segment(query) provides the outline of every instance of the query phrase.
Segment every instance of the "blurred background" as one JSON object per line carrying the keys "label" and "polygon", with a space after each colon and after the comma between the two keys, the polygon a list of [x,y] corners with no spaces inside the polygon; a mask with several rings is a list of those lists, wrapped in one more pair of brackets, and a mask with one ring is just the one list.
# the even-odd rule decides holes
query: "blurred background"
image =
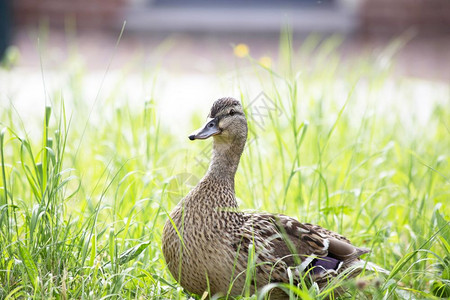
{"label": "blurred background", "polygon": [[143,55],[151,53],[165,41],[163,67],[179,72],[214,72],[232,67],[228,63],[232,58],[231,44],[245,43],[249,45],[255,57],[265,55],[275,55],[278,47],[278,36],[282,26],[289,24],[296,36],[295,43],[300,44],[311,32],[326,35],[338,33],[346,38],[339,48],[341,52],[350,57],[362,52],[369,52],[384,46],[395,37],[407,33],[409,38],[397,57],[397,72],[409,76],[446,81],[450,80],[450,2],[446,0],[281,0],[277,1],[263,0],[96,0],[40,0],[1,0],[0,19],[1,53],[5,51],[7,45],[16,45],[21,54],[20,65],[35,66],[39,64],[36,42],[37,36],[45,37],[46,47],[55,51],[52,63],[56,64],[69,56],[71,37],[76,37],[76,46],[90,68],[104,68],[109,59],[107,51],[113,49],[124,21],[126,21],[125,31],[112,66],[121,66],[137,52]]}
{"label": "blurred background", "polygon": [[[183,119],[193,107],[226,94],[240,98],[240,92],[231,87],[233,79],[228,74],[234,74],[241,68],[251,68],[251,62],[242,58],[250,54],[253,59],[273,68],[281,58],[280,33],[287,27],[292,33],[292,43],[294,51],[310,47],[309,54],[301,57],[299,68],[320,68],[312,63],[319,52],[328,51],[339,56],[341,62],[358,63],[358,59],[364,57],[389,67],[389,76],[424,80],[446,86],[450,80],[450,0],[281,0],[277,1],[263,0],[75,0],[0,0],[0,52],[6,66],[14,70],[8,73],[1,100],[5,106],[12,98],[17,108],[33,110],[30,102],[38,105],[46,99],[42,78],[44,74],[48,90],[64,90],[58,80],[68,74],[81,73],[85,74],[81,97],[91,102],[98,97],[102,86],[113,88],[119,80],[128,98],[140,100],[157,96],[161,114]],[[154,88],[141,78],[144,71],[158,73],[158,89]],[[253,99],[262,89],[258,85],[248,96]],[[172,105],[181,105],[177,112],[170,112]]]}

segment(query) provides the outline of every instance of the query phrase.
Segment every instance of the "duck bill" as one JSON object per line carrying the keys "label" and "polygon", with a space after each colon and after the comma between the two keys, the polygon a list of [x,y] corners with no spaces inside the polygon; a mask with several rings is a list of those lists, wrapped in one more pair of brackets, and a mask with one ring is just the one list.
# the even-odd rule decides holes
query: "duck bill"
{"label": "duck bill", "polygon": [[218,126],[218,120],[214,118],[215,119],[210,118],[203,127],[192,134],[189,137],[190,140],[202,139],[206,139],[214,135],[218,135],[221,131]]}

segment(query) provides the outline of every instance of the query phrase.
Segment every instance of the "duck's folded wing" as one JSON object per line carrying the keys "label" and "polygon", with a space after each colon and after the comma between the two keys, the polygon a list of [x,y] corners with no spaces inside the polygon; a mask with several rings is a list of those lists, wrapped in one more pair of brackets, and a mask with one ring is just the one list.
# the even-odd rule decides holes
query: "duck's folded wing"
{"label": "duck's folded wing", "polygon": [[307,223],[302,223],[293,218],[283,215],[261,214],[251,214],[242,228],[249,243],[253,238],[257,250],[259,244],[260,251],[260,259],[268,261],[275,262],[284,268],[295,267],[298,272],[304,272],[310,268],[314,268],[316,273],[329,270],[337,271],[341,268],[346,268],[356,261],[361,255],[369,252],[369,250],[357,247],[351,244],[348,239],[338,234],[318,226]]}
{"label": "duck's folded wing", "polygon": [[[242,252],[238,253],[239,259],[242,263],[243,269],[247,269],[246,265],[252,259],[255,265],[256,276],[260,283],[279,282],[290,282],[306,275],[317,284],[320,289],[324,289],[332,279],[341,275],[345,278],[353,277],[359,274],[363,269],[386,273],[388,272],[375,265],[360,259],[361,255],[369,252],[369,250],[352,245],[348,239],[338,234],[318,226],[307,223],[301,223],[295,219],[283,215],[261,214],[248,214],[244,217],[245,221],[238,230],[239,247]],[[344,291],[338,288],[334,290],[338,294]],[[250,257],[250,251],[254,251]]]}
{"label": "duck's folded wing", "polygon": [[356,247],[345,237],[341,235],[321,227],[320,226],[307,223],[302,223],[288,216],[280,215],[278,223],[285,229],[291,239],[298,241],[298,250],[308,248],[315,255],[319,257],[336,259],[343,262],[346,265],[353,261],[358,259],[362,255],[369,252],[368,249]]}

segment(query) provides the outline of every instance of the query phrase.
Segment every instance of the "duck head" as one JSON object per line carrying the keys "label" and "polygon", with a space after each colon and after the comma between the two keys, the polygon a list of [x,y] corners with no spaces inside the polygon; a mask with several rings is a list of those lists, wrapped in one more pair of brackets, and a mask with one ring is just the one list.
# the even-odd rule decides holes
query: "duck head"
{"label": "duck head", "polygon": [[247,137],[247,122],[241,103],[237,100],[228,96],[227,98],[222,98],[215,101],[210,111],[206,124],[200,129],[189,136],[189,140],[206,139],[212,136],[214,137],[215,142],[223,141],[221,142],[231,143],[237,140],[241,140],[245,141]]}

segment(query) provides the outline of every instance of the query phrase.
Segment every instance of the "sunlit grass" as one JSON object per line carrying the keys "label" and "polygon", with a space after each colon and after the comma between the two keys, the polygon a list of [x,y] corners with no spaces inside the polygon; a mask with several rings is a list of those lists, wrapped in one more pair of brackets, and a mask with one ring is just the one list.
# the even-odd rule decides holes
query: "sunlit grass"
{"label": "sunlit grass", "polygon": [[[287,214],[306,222],[316,223],[347,236],[357,245],[373,249],[366,259],[392,271],[390,275],[377,277],[369,274],[358,282],[349,282],[348,297],[361,299],[403,297],[398,290],[408,290],[418,298],[449,295],[450,232],[449,228],[450,166],[450,127],[449,90],[433,84],[393,77],[391,67],[394,44],[376,56],[358,57],[350,61],[343,61],[336,50],[341,41],[337,36],[323,40],[311,35],[298,50],[292,47],[289,33],[281,37],[279,57],[252,58],[250,48],[243,43],[235,47],[236,68],[231,89],[239,92],[249,120],[249,142],[242,158],[236,181],[236,191],[242,209],[254,209]],[[115,297],[163,299],[188,297],[169,274],[161,252],[161,232],[168,213],[204,173],[209,159],[211,141],[189,143],[185,137],[199,125],[208,112],[210,103],[198,109],[190,128],[179,128],[170,120],[162,120],[158,112],[158,72],[141,74],[141,80],[153,90],[142,100],[134,101],[120,85],[121,77],[93,103],[82,100],[86,74],[75,60],[67,65],[67,79],[58,90],[47,90],[47,106],[34,108],[42,112],[36,126],[3,94],[0,121],[1,178],[0,185],[0,298],[30,297],[67,299],[71,298],[95,299]],[[327,295],[301,284],[297,287],[283,286],[303,298],[323,298]],[[4,67],[1,74],[2,79],[15,70]],[[176,130],[183,138],[171,133],[169,127]],[[415,93],[423,93],[426,98],[420,100]]]}

